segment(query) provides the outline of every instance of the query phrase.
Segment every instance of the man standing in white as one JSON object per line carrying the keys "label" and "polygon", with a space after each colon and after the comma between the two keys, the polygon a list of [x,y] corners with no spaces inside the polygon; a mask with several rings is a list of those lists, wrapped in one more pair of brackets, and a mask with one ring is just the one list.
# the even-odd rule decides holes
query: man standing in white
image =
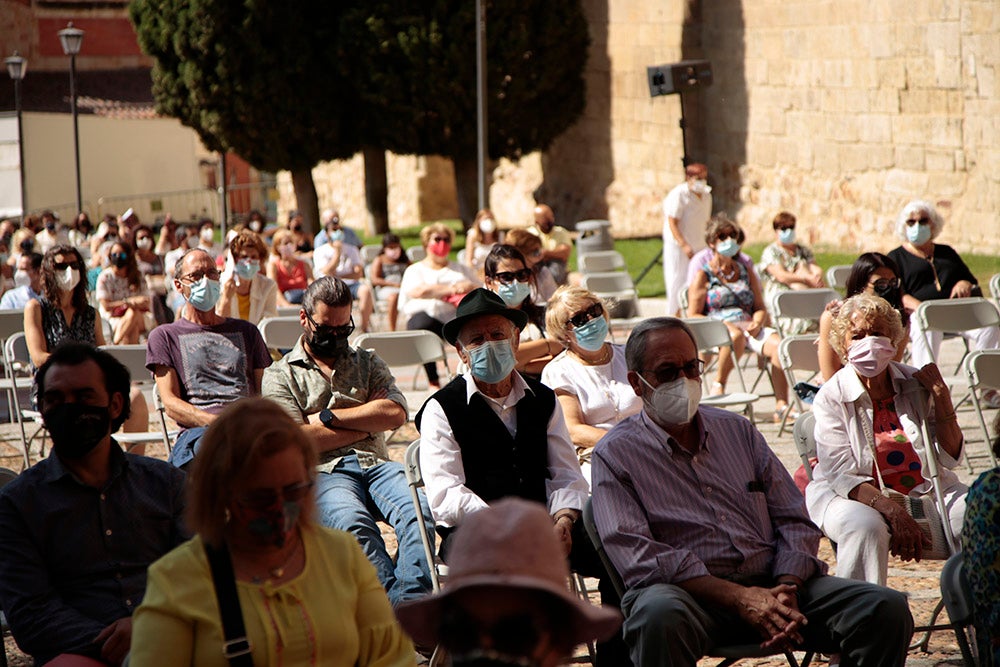
{"label": "man standing in white", "polygon": [[679,295],[681,290],[686,289],[686,279],[689,260],[695,253],[705,247],[704,232],[712,211],[711,189],[707,184],[708,171],[705,164],[693,163],[685,167],[686,181],[672,189],[663,202],[665,221],[663,232],[663,253],[662,258],[667,304],[667,315],[675,315],[679,309]]}

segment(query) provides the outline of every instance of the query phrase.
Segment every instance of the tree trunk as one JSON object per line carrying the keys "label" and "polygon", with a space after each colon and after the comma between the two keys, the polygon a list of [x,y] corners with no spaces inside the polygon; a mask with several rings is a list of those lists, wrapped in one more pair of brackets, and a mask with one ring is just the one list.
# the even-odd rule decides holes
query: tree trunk
{"label": "tree trunk", "polygon": [[[456,182],[456,189],[459,208],[459,215],[466,230],[468,230],[478,211],[478,172],[476,159],[474,155],[470,158],[458,157],[452,158]],[[488,208],[488,192],[486,199]]]}
{"label": "tree trunk", "polygon": [[319,229],[319,220],[318,197],[315,185],[312,176],[311,168],[291,170],[291,174],[296,200],[297,209],[303,217],[303,224],[306,231],[315,234]]}
{"label": "tree trunk", "polygon": [[389,231],[387,198],[388,194],[386,160],[385,150],[370,146],[365,146],[362,150],[364,164],[366,204],[368,215],[366,229],[369,234],[382,235]]}

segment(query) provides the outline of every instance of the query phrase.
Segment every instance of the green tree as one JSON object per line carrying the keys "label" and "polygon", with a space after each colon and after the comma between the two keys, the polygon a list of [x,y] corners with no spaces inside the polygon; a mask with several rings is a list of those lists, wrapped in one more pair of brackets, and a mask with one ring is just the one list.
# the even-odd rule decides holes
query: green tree
{"label": "green tree", "polygon": [[314,229],[318,221],[318,202],[310,169],[320,161],[350,157],[361,148],[353,103],[356,94],[341,65],[346,53],[341,44],[341,3],[324,0],[296,0],[293,4],[280,0],[132,0],[129,10],[143,51],[154,58],[153,88],[158,110],[195,129],[209,150],[231,150],[262,171],[290,170],[298,205],[308,225]]}
{"label": "green tree", "polygon": [[[350,78],[360,98],[359,131],[364,144],[404,154],[439,154],[451,158],[455,167],[461,217],[468,226],[476,209],[476,47],[475,0],[349,0],[343,15],[341,44],[351,44],[352,57],[342,63],[344,76]],[[516,158],[532,151],[543,150],[580,117],[586,100],[583,74],[589,42],[586,21],[579,0],[519,0],[519,2],[487,2],[487,91],[489,159]]]}

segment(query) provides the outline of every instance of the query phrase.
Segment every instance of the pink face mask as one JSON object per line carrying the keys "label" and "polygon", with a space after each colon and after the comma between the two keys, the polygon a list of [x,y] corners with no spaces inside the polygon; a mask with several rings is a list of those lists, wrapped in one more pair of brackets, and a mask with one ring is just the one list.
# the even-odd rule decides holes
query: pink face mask
{"label": "pink face mask", "polygon": [[446,241],[435,241],[428,244],[427,251],[439,257],[444,257],[449,253],[451,246],[450,242]]}
{"label": "pink face mask", "polygon": [[847,353],[848,361],[858,374],[870,378],[879,375],[888,367],[889,363],[895,356],[897,351],[889,338],[882,336],[868,336],[862,339],[853,341],[850,346]]}

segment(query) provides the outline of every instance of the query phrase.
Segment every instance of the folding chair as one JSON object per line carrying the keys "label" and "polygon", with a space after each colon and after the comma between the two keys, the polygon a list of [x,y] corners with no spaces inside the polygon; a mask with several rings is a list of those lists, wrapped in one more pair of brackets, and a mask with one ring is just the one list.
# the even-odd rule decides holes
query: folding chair
{"label": "folding chair", "polygon": [[797,451],[804,466],[809,482],[813,479],[812,459],[816,458],[816,445],[814,432],[815,424],[815,415],[810,411],[801,414],[795,421],[792,432]]}
{"label": "folding chair", "polygon": [[578,257],[578,266],[581,273],[586,274],[622,271],[626,269],[626,264],[622,254],[614,250],[605,250],[603,251],[592,251]]}
{"label": "folding chair", "polygon": [[818,322],[827,304],[840,298],[840,294],[831,288],[814,288],[801,290],[789,290],[776,293],[770,305],[772,309],[771,316],[779,333],[783,338],[787,334],[782,325],[783,318],[796,318],[810,320]]}
{"label": "folding chair", "polygon": [[[741,391],[726,393],[718,396],[704,395],[701,400],[700,404],[721,407],[743,406],[742,410],[750,421],[753,422],[753,404],[760,399],[757,394],[747,392],[741,367],[736,358],[733,343],[726,326],[722,321],[704,317],[700,318],[688,318],[682,319],[691,329],[695,337],[696,346],[700,354],[715,353],[719,348],[729,347],[732,351],[734,369]],[[708,373],[703,374],[703,384],[707,384]]]}
{"label": "folding chair", "polygon": [[972,594],[964,568],[964,556],[960,551],[946,561],[941,573],[940,582],[942,597],[952,627],[963,658],[963,664],[969,667],[974,667],[979,664],[972,647],[976,646],[975,636],[972,632],[974,621],[974,612]]}
{"label": "folding chair", "polygon": [[[146,344],[133,344],[131,345],[106,345],[101,348],[113,356],[128,369],[132,383],[139,386],[144,396],[148,396],[155,409],[159,410],[155,387],[155,381],[152,375],[145,365],[146,359]],[[114,436],[117,441],[128,448],[132,445],[157,442],[162,442],[168,455],[172,448],[172,443],[179,434],[179,430],[169,431],[162,413],[160,419],[161,428],[157,431],[133,432],[119,432]]]}
{"label": "folding chair", "polygon": [[426,257],[426,250],[422,245],[417,245],[406,249],[406,253],[412,264],[420,261]]}
{"label": "folding chair", "polygon": [[[7,340],[10,336],[23,330],[24,326],[23,313],[23,309],[9,309],[7,310],[0,310],[0,345]],[[14,405],[12,397],[10,395],[12,384],[5,364],[4,367],[4,377],[0,379],[0,390],[7,392],[8,412],[11,423],[16,423],[16,417],[14,414]]]}
{"label": "folding chair", "polygon": [[[709,650],[707,657],[723,659],[715,667],[727,667],[736,663],[742,659],[760,658],[779,655],[784,655],[790,667],[807,667],[811,662],[814,652],[806,651],[800,664],[792,651],[783,651],[779,649],[763,649],[757,644],[740,644],[727,646],[716,646]],[[582,518],[587,533],[619,596],[623,597],[627,589],[617,570],[607,554],[596,526],[592,504],[592,498],[589,498],[584,508]]]}
{"label": "folding chair", "polygon": [[630,275],[622,270],[613,272],[591,273],[582,275],[581,283],[583,287],[609,303],[609,312],[614,324],[621,326],[627,326],[630,320],[637,318],[639,313],[639,304],[637,291]]}
{"label": "folding chair", "polygon": [[[984,327],[1000,325],[1000,312],[993,303],[981,297],[969,297],[971,298],[930,300],[921,302],[914,314],[916,323],[927,338],[932,360],[937,363],[937,355],[929,335],[934,332],[957,334]],[[957,373],[969,352],[968,341],[963,337],[965,352],[955,371]],[[964,398],[956,406],[964,402]]]}
{"label": "folding chair", "polygon": [[[796,404],[799,414],[806,412],[807,406],[794,390],[797,381],[795,370],[805,371],[809,373],[807,381],[813,378],[820,370],[816,343],[819,337],[817,333],[783,337],[779,343],[778,352],[780,366],[786,378],[790,392]],[[790,411],[786,410],[777,435],[781,436],[784,432]]]}
{"label": "folding chair", "polygon": [[372,350],[391,368],[405,366],[416,366],[413,382],[413,389],[416,389],[417,380],[424,363],[443,361],[445,366],[445,382],[449,381],[452,377],[448,362],[447,351],[444,341],[437,335],[432,332],[424,330],[413,330],[411,331],[381,332],[361,334],[354,342],[355,347]]}
{"label": "folding chair", "polygon": [[365,265],[371,264],[382,252],[382,244],[365,244],[360,250],[360,254]]}
{"label": "folding chair", "polygon": [[[26,468],[30,466],[30,446],[36,437],[42,436],[42,446],[39,456],[44,456],[44,439],[46,431],[43,424],[40,412],[31,409],[21,408],[19,392],[30,389],[32,382],[32,378],[22,374],[23,370],[31,368],[30,356],[24,333],[18,332],[8,337],[4,344],[4,361],[10,385],[9,397],[13,402],[13,414],[18,423],[21,446]],[[28,438],[25,426],[25,420],[37,425],[33,434]]]}
{"label": "folding chair", "polygon": [[826,273],[826,280],[829,287],[833,289],[846,289],[846,283],[852,269],[852,265],[836,265],[830,267]]}
{"label": "folding chair", "polygon": [[995,304],[1000,308],[1000,273],[992,275],[989,281],[989,287],[991,296]]}
{"label": "folding chair", "polygon": [[404,455],[404,469],[414,509],[414,513],[417,518],[425,557],[430,567],[433,592],[439,592],[441,587],[440,580],[446,576],[447,568],[434,552],[433,548],[427,536],[427,525],[420,505],[419,490],[425,486],[420,468],[419,455],[420,438],[411,443],[407,448]]}
{"label": "folding chair", "polygon": [[303,332],[299,317],[295,316],[281,316],[262,319],[258,325],[260,331],[267,347],[275,349],[293,349]]}
{"label": "folding chair", "polygon": [[276,310],[277,310],[277,316],[282,317],[298,317],[301,309],[301,305],[294,305],[292,306],[278,306]]}
{"label": "folding chair", "polygon": [[[997,460],[993,453],[991,445],[992,441],[983,411],[982,392],[989,389],[1000,390],[1000,350],[981,350],[972,352],[965,358],[965,367],[972,403],[977,415],[986,448],[993,466],[997,466]],[[967,452],[966,459],[970,472],[974,472]],[[967,446],[970,441],[966,440]]]}

